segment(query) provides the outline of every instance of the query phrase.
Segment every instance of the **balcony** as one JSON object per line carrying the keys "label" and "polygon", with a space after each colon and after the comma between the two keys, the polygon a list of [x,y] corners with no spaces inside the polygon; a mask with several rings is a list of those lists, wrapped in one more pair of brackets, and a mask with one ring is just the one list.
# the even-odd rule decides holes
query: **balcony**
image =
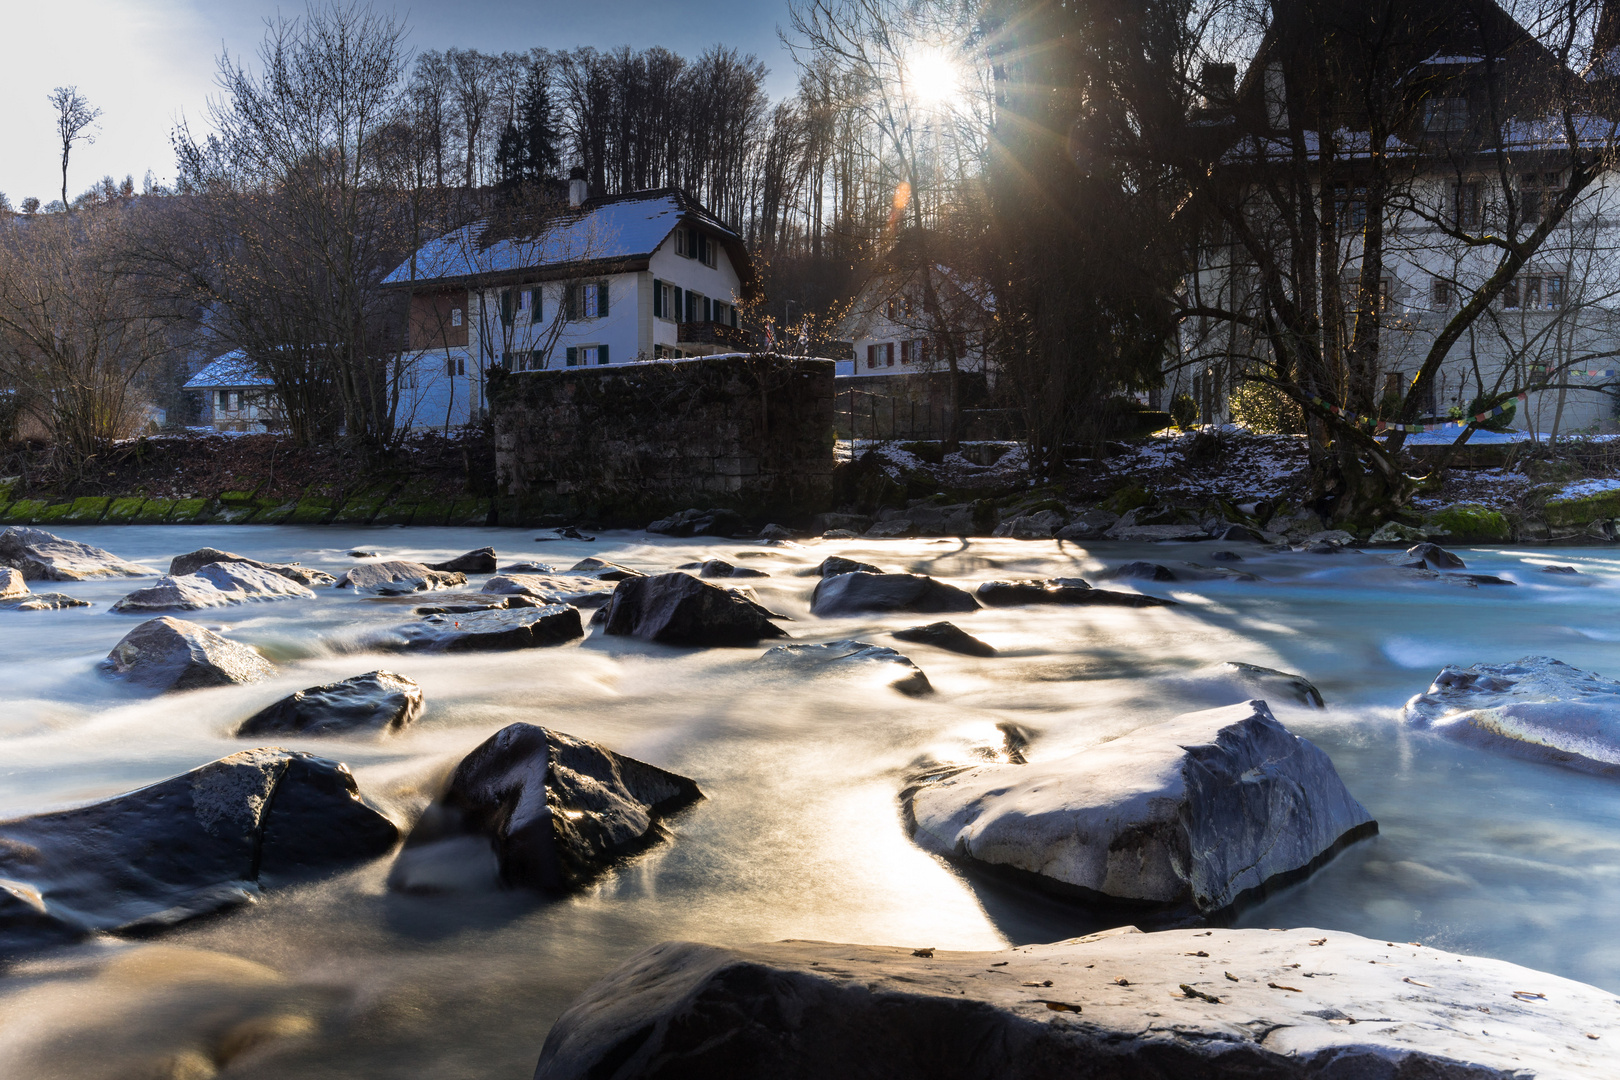
{"label": "balcony", "polygon": [[678,322],[677,331],[677,342],[683,344],[697,344],[721,346],[739,349],[753,348],[754,338],[750,331],[713,321]]}

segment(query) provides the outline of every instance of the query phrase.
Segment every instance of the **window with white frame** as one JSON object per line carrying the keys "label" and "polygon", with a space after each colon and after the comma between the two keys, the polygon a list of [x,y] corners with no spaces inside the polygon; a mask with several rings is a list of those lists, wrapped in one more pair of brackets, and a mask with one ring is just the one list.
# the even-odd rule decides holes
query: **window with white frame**
{"label": "window with white frame", "polygon": [[609,347],[605,344],[571,346],[567,348],[565,362],[568,367],[599,365],[605,365],[609,363]]}
{"label": "window with white frame", "polygon": [[867,369],[875,369],[881,367],[891,367],[895,365],[895,343],[875,343],[867,346]]}
{"label": "window with white frame", "polygon": [[1530,274],[1516,276],[1504,289],[1501,295],[1502,306],[1507,309],[1553,311],[1561,309],[1564,303],[1565,279],[1563,274]]}

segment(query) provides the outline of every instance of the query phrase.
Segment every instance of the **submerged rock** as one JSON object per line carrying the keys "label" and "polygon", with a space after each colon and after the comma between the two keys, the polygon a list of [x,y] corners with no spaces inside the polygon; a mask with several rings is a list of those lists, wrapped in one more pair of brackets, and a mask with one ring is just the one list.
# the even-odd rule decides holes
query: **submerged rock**
{"label": "submerged rock", "polygon": [[606,581],[620,581],[630,578],[647,576],[642,572],[605,560],[592,557],[587,557],[568,569],[567,574],[591,577]]}
{"label": "submerged rock", "polygon": [[1405,555],[1414,561],[1406,564],[1415,568],[1427,568],[1437,570],[1453,570],[1466,568],[1465,562],[1455,554],[1433,543],[1423,541],[1406,550]]}
{"label": "submerged rock", "polygon": [[433,570],[424,564],[401,560],[387,560],[351,568],[336,579],[335,587],[341,589],[347,588],[380,595],[395,595],[448,588],[466,583],[465,573]]}
{"label": "submerged rock", "polygon": [[1132,607],[1175,606],[1177,601],[1142,594],[1095,589],[1081,578],[1054,578],[1050,579],[996,580],[982,583],[976,590],[976,596],[983,604],[994,607],[1039,604],[1122,606]]}
{"label": "submerged rock", "polygon": [[679,537],[710,535],[730,538],[747,534],[751,531],[746,521],[734,511],[723,509],[714,510],[690,509],[653,522],[646,527],[648,532]]}
{"label": "submerged rock", "polygon": [[168,780],[80,808],[0,822],[0,952],[78,939],[97,931],[151,930],[255,900],[262,885],[338,868],[387,853],[399,838],[396,825],[362,798],[347,766],[305,753],[271,748],[239,752]]}
{"label": "submerged rock", "polygon": [[813,674],[852,674],[862,671],[877,671],[888,686],[909,696],[921,696],[935,692],[924,672],[908,657],[890,648],[852,639],[845,639],[821,644],[796,644],[773,647],[758,660],[761,666],[782,671],[801,671]]}
{"label": "submerged rock", "polygon": [[584,886],[616,860],[647,847],[662,837],[658,820],[704,797],[694,781],[571,736],[523,722],[502,729],[472,752],[456,767],[444,790],[413,829],[388,881],[392,888],[413,891],[465,887],[469,877],[462,871],[492,855],[502,885],[560,893]]}
{"label": "submerged rock", "polygon": [[1133,561],[1120,566],[1102,576],[1110,578],[1125,579],[1135,579],[1166,582],[1178,580],[1176,573],[1161,564],[1144,561]]}
{"label": "submerged rock", "polygon": [[[1316,929],[1141,932],[1123,927],[1086,937],[995,952],[947,952],[910,943],[898,948],[799,941],[732,947],[669,941],[640,952],[586,990],[552,1026],[540,1054],[534,1080],[650,1080],[676,1077],[733,1080],[853,1077],[901,1080],[1374,1080],[1501,1080],[1530,1076],[1601,1080],[1613,1074],[1613,1047],[1588,1037],[1619,1011],[1620,998],[1597,988],[1495,960]],[[1488,1002],[1489,1016],[1471,1006]]]}
{"label": "submerged rock", "polygon": [[716,558],[692,563],[682,564],[676,569],[689,571],[696,570],[699,577],[708,579],[721,578],[748,578],[769,577],[769,573],[750,568],[738,566],[724,560]]}
{"label": "submerged rock", "polygon": [[343,680],[300,690],[256,713],[241,724],[235,733],[238,738],[272,734],[327,735],[364,731],[397,731],[414,722],[423,710],[423,695],[419,686],[407,677],[380,670]]}
{"label": "submerged rock", "polygon": [[173,558],[168,569],[168,576],[178,577],[194,573],[206,565],[217,563],[237,563],[274,573],[306,587],[331,585],[336,579],[330,574],[296,564],[274,564],[242,556],[223,550],[206,547]]}
{"label": "submerged rock", "polygon": [[1620,683],[1545,656],[1527,656],[1511,663],[1444,667],[1425,693],[1412,697],[1403,708],[1407,722],[1436,731],[1457,740],[1535,760],[1607,776],[1620,777]]}
{"label": "submerged rock", "polygon": [[151,568],[123,560],[102,549],[62,538],[41,529],[13,525],[0,534],[0,563],[20,571],[26,580],[76,581],[96,578],[146,576],[156,573]]}
{"label": "submerged rock", "polygon": [[770,621],[769,613],[748,597],[707,583],[686,573],[674,572],[649,577],[641,576],[621,580],[601,613],[606,635],[624,635],[672,645],[751,645],[764,638],[784,637],[787,633]]}
{"label": "submerged rock", "polygon": [[501,595],[519,595],[531,597],[548,604],[568,604],[581,607],[594,607],[605,603],[615,589],[615,582],[585,575],[519,574],[509,569],[507,573],[490,577],[482,588],[485,593]]}
{"label": "submerged rock", "polygon": [[488,609],[460,614],[447,613],[426,615],[421,621],[405,625],[381,645],[409,651],[461,652],[466,651],[501,651],[557,645],[582,637],[584,632],[578,608],[554,604],[536,607]]}
{"label": "submerged rock", "polygon": [[894,574],[853,571],[823,577],[814,589],[811,611],[820,617],[877,612],[948,613],[978,610],[980,606],[971,593],[921,574]]}
{"label": "submerged rock", "polygon": [[162,616],[140,624],[124,636],[99,666],[104,674],[137,686],[167,692],[260,681],[272,676],[276,669],[252,648],[224,638],[195,623]]}
{"label": "submerged rock", "polygon": [[998,655],[997,650],[985,642],[967,633],[947,620],[892,632],[891,636],[902,641],[925,644],[961,654],[983,657],[992,657]]}
{"label": "submerged rock", "polygon": [[243,562],[209,563],[191,574],[161,577],[156,583],[126,595],[112,606],[111,611],[136,614],[165,610],[198,610],[254,602],[299,598],[308,599],[315,595],[310,589],[287,577]]}
{"label": "submerged rock", "polygon": [[881,568],[873,565],[837,556],[829,556],[822,561],[813,573],[817,576],[827,577],[856,572],[879,574],[886,573]]}
{"label": "submerged rock", "polygon": [[492,574],[497,572],[498,563],[495,551],[491,546],[464,553],[452,559],[427,565],[429,569],[445,572],[459,572],[465,574]]}
{"label": "submerged rock", "polygon": [[986,765],[928,776],[902,793],[902,803],[912,837],[925,849],[970,864],[1025,872],[1034,884],[1090,902],[1144,907],[1170,919],[1209,915],[1233,909],[1274,885],[1306,873],[1347,843],[1377,831],[1371,816],[1347,791],[1327,755],[1277,722],[1263,700],[1197,712],[1148,726],[1066,758],[1023,765]]}
{"label": "submerged rock", "polygon": [[1541,572],[1565,575],[1571,575],[1578,574],[1579,570],[1575,566],[1559,565],[1543,565],[1540,569]]}

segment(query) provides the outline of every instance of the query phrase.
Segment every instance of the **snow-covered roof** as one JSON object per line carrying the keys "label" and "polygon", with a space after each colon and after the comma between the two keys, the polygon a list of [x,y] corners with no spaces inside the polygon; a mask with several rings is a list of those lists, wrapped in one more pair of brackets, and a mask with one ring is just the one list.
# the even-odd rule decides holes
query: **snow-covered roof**
{"label": "snow-covered roof", "polygon": [[[725,241],[735,263],[747,261],[738,236],[675,189],[660,190],[586,200],[580,207],[550,215],[534,235],[492,235],[491,220],[479,221],[424,244],[413,257],[391,272],[382,282],[386,285],[462,280],[476,277],[561,268],[583,263],[613,262],[650,257],[683,219],[694,219]],[[753,276],[747,266],[736,267],[745,281]]]}
{"label": "snow-covered roof", "polygon": [[242,351],[238,350],[224,354],[212,361],[185,383],[183,389],[202,389],[273,386],[273,380],[266,376],[257,364],[248,359]]}

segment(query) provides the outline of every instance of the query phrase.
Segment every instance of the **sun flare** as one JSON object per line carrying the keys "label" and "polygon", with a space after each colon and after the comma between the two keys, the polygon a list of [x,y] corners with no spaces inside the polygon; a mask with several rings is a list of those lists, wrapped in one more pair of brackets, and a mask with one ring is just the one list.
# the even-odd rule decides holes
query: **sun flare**
{"label": "sun flare", "polygon": [[913,52],[906,62],[904,75],[908,94],[921,104],[939,107],[951,106],[959,100],[962,90],[962,70],[948,50],[935,46],[923,46]]}

